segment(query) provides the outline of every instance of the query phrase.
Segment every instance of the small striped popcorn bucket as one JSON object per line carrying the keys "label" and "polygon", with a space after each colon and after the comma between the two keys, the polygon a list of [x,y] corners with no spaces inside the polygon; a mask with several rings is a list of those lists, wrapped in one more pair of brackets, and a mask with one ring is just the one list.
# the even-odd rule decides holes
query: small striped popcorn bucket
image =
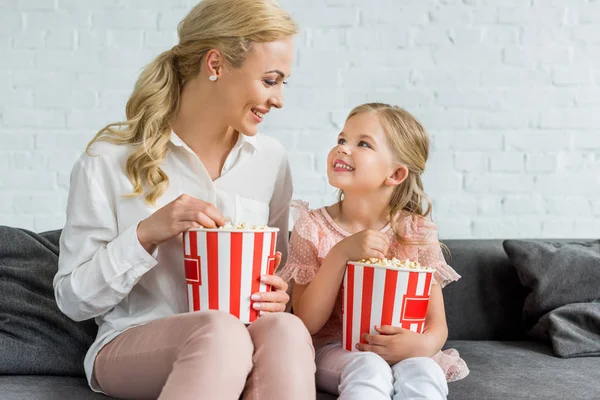
{"label": "small striped popcorn bucket", "polygon": [[362,337],[363,333],[378,334],[374,327],[376,325],[388,325],[400,327],[422,334],[428,305],[434,269],[419,270],[353,262],[348,262],[342,286],[343,296],[343,314],[342,339],[344,348],[349,351],[356,351],[355,347],[356,343],[367,343]]}
{"label": "small striped popcorn bucket", "polygon": [[271,291],[271,286],[263,284],[260,280],[261,275],[274,274],[275,262],[275,248],[278,228],[266,228],[259,230],[192,229],[184,233],[184,263],[187,286],[187,301],[189,311],[219,310],[228,312],[247,324],[251,323],[258,318],[259,312],[251,307],[250,297],[252,293]]}

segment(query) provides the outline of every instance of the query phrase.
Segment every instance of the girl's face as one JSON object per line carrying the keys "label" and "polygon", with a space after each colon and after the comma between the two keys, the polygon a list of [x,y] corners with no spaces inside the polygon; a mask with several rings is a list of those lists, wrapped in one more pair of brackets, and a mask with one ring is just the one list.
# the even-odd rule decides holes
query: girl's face
{"label": "girl's face", "polygon": [[258,125],[267,117],[267,113],[273,108],[280,108],[284,106],[283,91],[285,80],[290,74],[294,54],[292,38],[264,43],[255,43],[252,49],[240,68],[224,68],[222,76],[215,83],[219,85],[215,94],[219,98],[214,100],[223,105],[224,119],[227,125],[247,135],[252,136],[258,132]]}
{"label": "girl's face", "polygon": [[399,166],[395,159],[389,144],[387,136],[381,125],[378,117],[372,113],[360,113],[347,120],[342,131],[338,136],[338,143],[328,154],[327,172],[329,183],[333,186],[342,190],[346,193],[368,193],[383,187]]}

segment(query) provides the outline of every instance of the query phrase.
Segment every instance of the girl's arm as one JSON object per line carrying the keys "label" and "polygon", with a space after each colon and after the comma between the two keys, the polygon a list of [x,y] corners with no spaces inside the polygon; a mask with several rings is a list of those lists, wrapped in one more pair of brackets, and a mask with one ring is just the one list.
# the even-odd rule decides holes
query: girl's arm
{"label": "girl's arm", "polygon": [[431,288],[430,298],[427,312],[423,334],[427,339],[424,350],[432,356],[442,349],[447,340],[448,334],[442,290],[439,284],[434,284]]}
{"label": "girl's arm", "polygon": [[347,260],[335,245],[325,259],[311,282],[304,285],[294,284],[292,294],[293,311],[304,323],[311,335],[317,333],[325,324],[331,315],[339,290],[344,274]]}

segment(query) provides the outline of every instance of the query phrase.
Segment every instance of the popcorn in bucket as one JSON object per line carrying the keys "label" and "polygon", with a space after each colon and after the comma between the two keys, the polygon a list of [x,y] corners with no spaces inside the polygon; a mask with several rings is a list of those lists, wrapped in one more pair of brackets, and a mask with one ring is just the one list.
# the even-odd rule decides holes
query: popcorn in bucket
{"label": "popcorn in bucket", "polygon": [[189,311],[219,310],[228,312],[248,324],[258,319],[259,312],[251,307],[250,295],[257,292],[271,291],[271,286],[260,282],[260,275],[273,275],[275,266],[275,248],[278,229],[264,226],[247,226],[243,224],[236,226],[229,224],[223,227],[215,229],[192,229],[184,233],[184,259],[187,288],[187,299]]}
{"label": "popcorn in bucket", "polygon": [[356,351],[355,347],[356,343],[367,343],[362,337],[363,333],[378,334],[374,327],[376,325],[387,325],[401,327],[422,334],[428,305],[434,269],[425,268],[414,262],[394,259],[368,259],[355,262],[348,262],[342,286],[343,296],[343,302],[342,311],[343,315],[342,338],[343,347],[350,351]]}

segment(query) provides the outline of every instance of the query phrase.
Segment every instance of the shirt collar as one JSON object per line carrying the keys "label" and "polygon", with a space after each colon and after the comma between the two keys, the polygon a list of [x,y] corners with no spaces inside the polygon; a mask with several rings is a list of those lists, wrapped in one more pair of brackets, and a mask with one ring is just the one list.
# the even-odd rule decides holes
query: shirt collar
{"label": "shirt collar", "polygon": [[[250,146],[255,150],[259,149],[258,143],[257,136],[248,136],[244,134],[240,133],[237,141],[232,150],[241,148],[246,144]],[[179,147],[183,147],[190,151],[192,151],[182,139],[172,130],[171,131],[170,140],[174,145]]]}

